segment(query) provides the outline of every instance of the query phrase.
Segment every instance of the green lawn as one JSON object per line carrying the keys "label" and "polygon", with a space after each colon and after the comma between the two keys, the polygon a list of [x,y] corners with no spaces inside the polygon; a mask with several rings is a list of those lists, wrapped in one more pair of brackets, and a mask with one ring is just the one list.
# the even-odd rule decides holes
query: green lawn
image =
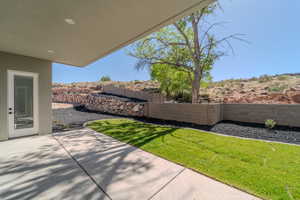
{"label": "green lawn", "polygon": [[115,119],[111,120],[103,120],[90,123],[88,126],[93,129],[119,140],[130,144],[157,155],[185,166],[191,168],[215,178],[223,182],[237,187],[266,199],[283,200],[291,200],[300,199],[300,146],[272,143],[221,136],[201,131],[181,128],[174,128],[156,125],[152,125],[125,119]]}

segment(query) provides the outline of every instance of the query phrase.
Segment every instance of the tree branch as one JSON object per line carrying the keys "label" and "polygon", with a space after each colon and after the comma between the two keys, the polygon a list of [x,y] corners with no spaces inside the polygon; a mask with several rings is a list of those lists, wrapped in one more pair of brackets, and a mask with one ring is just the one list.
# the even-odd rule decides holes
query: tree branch
{"label": "tree branch", "polygon": [[195,18],[195,15],[193,14],[191,15],[192,19],[192,26],[194,34],[194,42],[195,54],[197,55],[195,55],[197,59],[196,65],[199,65],[198,61],[202,58],[200,58],[201,56],[200,48],[199,39],[199,35],[198,24]]}
{"label": "tree branch", "polygon": [[194,62],[196,63],[196,59],[195,55],[193,51],[193,49],[187,36],[177,23],[172,24],[175,26],[178,31],[183,37],[185,41],[191,55],[191,58],[192,56]]}

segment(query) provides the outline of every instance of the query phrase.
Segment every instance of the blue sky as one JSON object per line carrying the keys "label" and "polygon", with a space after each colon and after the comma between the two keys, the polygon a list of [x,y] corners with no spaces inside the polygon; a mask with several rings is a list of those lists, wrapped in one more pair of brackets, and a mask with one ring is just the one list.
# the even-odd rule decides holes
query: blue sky
{"label": "blue sky", "polygon": [[[215,81],[233,78],[244,78],[268,74],[293,73],[300,72],[300,28],[299,24],[300,14],[300,1],[295,0],[220,0],[223,10],[215,14],[212,18],[212,22],[226,21],[226,25],[218,30],[219,36],[237,33],[245,34],[244,38],[250,42],[250,45],[236,41],[232,43],[235,50],[235,55],[231,55],[224,57],[215,64],[212,74]],[[95,81],[99,80],[102,76],[106,75],[110,76],[113,80],[125,81],[136,80],[149,80],[149,74],[147,70],[143,71],[136,71],[134,67],[136,60],[126,55],[125,48],[117,51],[91,64],[84,68],[80,68],[54,63],[53,68],[53,82],[64,82]]]}

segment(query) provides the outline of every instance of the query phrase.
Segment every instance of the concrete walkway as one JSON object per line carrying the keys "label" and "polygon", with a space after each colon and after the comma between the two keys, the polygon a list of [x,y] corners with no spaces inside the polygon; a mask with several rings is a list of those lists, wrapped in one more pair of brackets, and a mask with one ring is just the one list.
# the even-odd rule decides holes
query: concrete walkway
{"label": "concrete walkway", "polygon": [[194,200],[256,200],[257,198],[248,194],[218,182],[178,165],[126,144],[122,143],[102,134],[96,133],[88,128],[55,134],[54,137],[49,136],[33,137],[8,141],[0,143],[0,152],[5,152],[0,154],[0,199],[101,199],[106,200],[110,199],[117,200]]}

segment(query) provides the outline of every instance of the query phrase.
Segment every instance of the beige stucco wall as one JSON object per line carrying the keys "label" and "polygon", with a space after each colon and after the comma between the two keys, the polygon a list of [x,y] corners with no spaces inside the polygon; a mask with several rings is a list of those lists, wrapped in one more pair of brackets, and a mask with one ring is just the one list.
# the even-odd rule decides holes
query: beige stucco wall
{"label": "beige stucco wall", "polygon": [[39,135],[51,133],[52,129],[52,120],[51,97],[52,73],[51,67],[52,65],[50,61],[42,60],[29,57],[22,56],[16,55],[0,52],[0,140],[4,140],[8,139],[8,127],[7,110],[8,112],[7,103],[7,70],[14,70],[21,71],[39,73]]}

